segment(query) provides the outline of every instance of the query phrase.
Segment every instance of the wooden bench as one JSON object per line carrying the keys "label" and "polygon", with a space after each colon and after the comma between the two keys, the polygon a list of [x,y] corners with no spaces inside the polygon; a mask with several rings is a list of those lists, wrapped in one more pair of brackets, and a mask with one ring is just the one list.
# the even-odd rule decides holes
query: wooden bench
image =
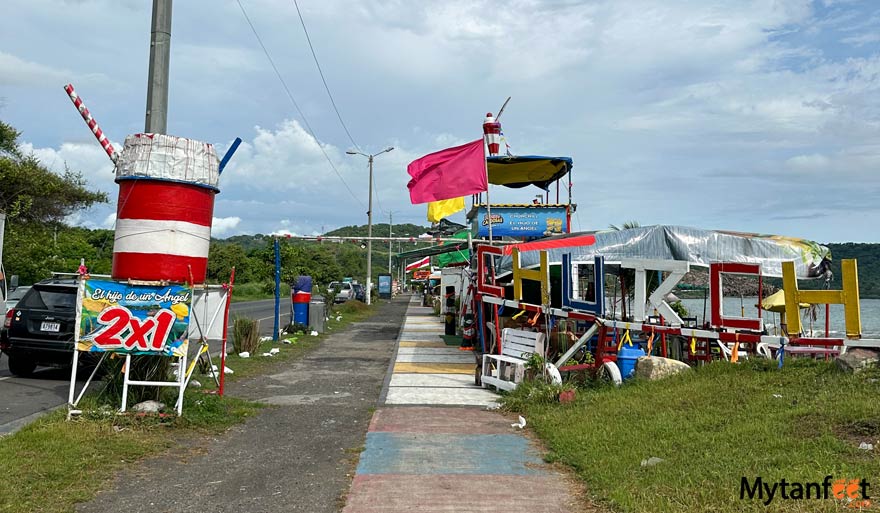
{"label": "wooden bench", "polygon": [[[513,390],[523,379],[525,371],[525,363],[534,354],[544,355],[545,335],[541,333],[509,328],[504,328],[502,332],[501,347],[501,354],[483,354],[481,383],[484,389],[490,386],[505,390]],[[492,372],[492,363],[495,363],[496,371]]]}

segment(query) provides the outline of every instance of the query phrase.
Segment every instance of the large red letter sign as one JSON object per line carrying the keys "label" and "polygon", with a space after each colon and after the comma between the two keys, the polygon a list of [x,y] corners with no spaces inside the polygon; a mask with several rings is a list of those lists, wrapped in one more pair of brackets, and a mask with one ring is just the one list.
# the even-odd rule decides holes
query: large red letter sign
{"label": "large red letter sign", "polygon": [[167,309],[163,309],[153,316],[142,320],[132,315],[131,311],[126,307],[117,305],[103,310],[97,318],[98,323],[105,325],[94,336],[94,344],[104,350],[118,349],[159,352],[163,350],[172,327],[176,314]]}

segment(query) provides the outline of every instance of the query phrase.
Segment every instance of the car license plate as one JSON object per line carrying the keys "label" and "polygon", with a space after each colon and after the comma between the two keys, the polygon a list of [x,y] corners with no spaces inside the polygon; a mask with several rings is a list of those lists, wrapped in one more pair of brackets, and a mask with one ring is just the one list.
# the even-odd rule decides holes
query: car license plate
{"label": "car license plate", "polygon": [[56,322],[41,322],[41,331],[50,332],[60,332],[60,323]]}

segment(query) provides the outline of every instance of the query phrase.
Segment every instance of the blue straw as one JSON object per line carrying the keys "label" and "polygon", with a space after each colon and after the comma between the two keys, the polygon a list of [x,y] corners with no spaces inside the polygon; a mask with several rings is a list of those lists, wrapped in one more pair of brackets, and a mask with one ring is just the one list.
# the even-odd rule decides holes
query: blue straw
{"label": "blue straw", "polygon": [[237,137],[232,144],[222,159],[219,165],[219,174],[221,174],[234,153],[235,153],[242,141],[242,138]]}

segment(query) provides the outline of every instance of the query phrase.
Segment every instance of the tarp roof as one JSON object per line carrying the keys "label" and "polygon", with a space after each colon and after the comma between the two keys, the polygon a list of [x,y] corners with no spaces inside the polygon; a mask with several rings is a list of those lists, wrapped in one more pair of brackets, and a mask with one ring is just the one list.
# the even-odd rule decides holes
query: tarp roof
{"label": "tarp roof", "polygon": [[423,258],[426,256],[433,256],[461,250],[466,252],[468,251],[467,234],[467,230],[463,230],[452,236],[463,240],[461,242],[449,241],[443,244],[401,252],[396,255],[398,259],[414,260]]}
{"label": "tarp roof", "polygon": [[551,184],[570,172],[573,164],[571,157],[529,156],[494,156],[487,158],[488,180],[490,184],[501,185],[512,188],[519,188],[534,185],[547,190]]}
{"label": "tarp roof", "polygon": [[[560,263],[563,254],[570,253],[573,261],[590,263],[595,256],[604,256],[607,264],[618,264],[625,259],[651,259],[687,261],[693,265],[707,267],[714,262],[761,263],[763,276],[778,277],[782,276],[782,261],[794,261],[798,278],[815,278],[822,275],[831,256],[830,250],[826,247],[805,239],[762,234],[707,230],[680,226],[657,225],[621,230],[583,232],[550,237],[516,245],[521,252],[520,262],[523,267],[538,266],[539,250],[548,250],[549,262]],[[501,274],[512,270],[510,252],[513,246],[504,246],[505,255],[500,264]]]}

